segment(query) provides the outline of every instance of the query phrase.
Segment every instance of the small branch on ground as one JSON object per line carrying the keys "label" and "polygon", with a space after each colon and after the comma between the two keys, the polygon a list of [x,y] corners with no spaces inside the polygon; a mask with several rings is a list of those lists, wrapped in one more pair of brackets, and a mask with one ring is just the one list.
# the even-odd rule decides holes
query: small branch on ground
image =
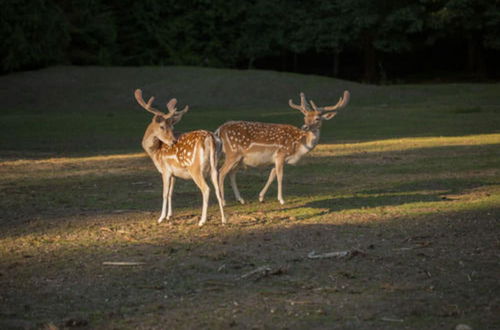
{"label": "small branch on ground", "polygon": [[330,252],[326,253],[318,254],[317,255],[315,251],[310,252],[307,256],[309,259],[314,259],[333,258],[340,258],[349,257],[349,258],[353,257],[357,255],[366,255],[367,253],[363,251],[356,249],[351,249],[353,250],[349,250]]}
{"label": "small branch on ground", "polygon": [[386,317],[382,317],[381,320],[387,322],[404,322],[404,320],[403,319],[399,319]]}
{"label": "small branch on ground", "polygon": [[288,270],[288,268],[284,266],[281,266],[274,270],[268,265],[264,265],[264,266],[259,267],[241,276],[240,275],[240,279],[243,279],[251,277],[255,277],[254,281],[256,281],[264,277],[266,277],[276,275],[280,275],[285,274]]}
{"label": "small branch on ground", "polygon": [[141,265],[146,264],[143,262],[129,262],[125,261],[125,262],[122,261],[120,262],[106,261],[102,263],[104,264],[103,265],[123,266],[128,266]]}

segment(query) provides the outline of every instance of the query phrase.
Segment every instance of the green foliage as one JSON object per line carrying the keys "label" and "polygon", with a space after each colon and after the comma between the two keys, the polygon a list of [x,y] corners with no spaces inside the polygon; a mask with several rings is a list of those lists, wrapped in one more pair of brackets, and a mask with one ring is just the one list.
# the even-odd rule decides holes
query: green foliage
{"label": "green foliage", "polygon": [[442,38],[448,36],[454,36],[459,38],[468,37],[478,38],[481,44],[488,48],[500,49],[500,5],[499,1],[474,0],[443,0],[437,1],[438,5],[436,7],[436,1],[426,1],[429,27],[435,34]]}
{"label": "green foliage", "polygon": [[118,30],[117,39],[120,49],[123,64],[134,64],[139,65],[150,64],[163,64],[163,59],[169,48],[169,40],[164,37],[165,33],[165,29],[161,22],[162,15],[161,8],[157,5],[157,1],[148,1],[117,1],[113,3],[114,10],[119,13],[116,18],[118,25]]}
{"label": "green foliage", "polygon": [[398,2],[399,6],[390,10],[381,25],[379,35],[374,45],[379,49],[388,52],[395,52],[397,53],[412,50],[414,43],[411,37],[423,31],[423,9],[421,6],[409,3],[405,4],[401,2]]}
{"label": "green foliage", "polygon": [[278,55],[283,46],[285,24],[284,23],[281,2],[275,2],[263,0],[256,0],[248,9],[246,20],[243,23],[243,29],[244,33],[240,36],[240,43],[244,52],[248,59],[248,66],[252,67],[254,60],[260,57]]}
{"label": "green foliage", "polygon": [[0,12],[0,39],[3,45],[0,47],[1,71],[8,71],[45,66],[50,64],[64,61],[64,54],[69,42],[68,28],[61,9],[51,1],[45,0],[10,0],[2,2]]}
{"label": "green foliage", "polygon": [[108,65],[114,62],[117,50],[116,47],[116,25],[113,13],[110,8],[104,5],[101,0],[75,0],[73,1],[59,1],[59,5],[64,11],[71,40],[68,52],[68,57],[70,62],[76,64],[93,64]]}
{"label": "green foliage", "polygon": [[469,67],[484,71],[483,48],[500,49],[500,14],[499,1],[472,0],[311,0],[306,2],[297,0],[251,0],[247,1],[195,0],[176,1],[172,0],[73,0],[8,0],[3,2],[0,14],[1,70],[5,72],[45,66],[54,63],[113,65],[187,65],[219,67],[252,67],[255,61],[272,57],[293,57],[295,70],[298,55],[305,54],[333,55],[337,72],[339,54],[345,51],[361,55],[367,80],[375,79],[385,54],[399,54],[431,46],[443,39],[461,39],[467,52]]}
{"label": "green foliage", "polygon": [[315,49],[321,52],[327,52],[332,51],[336,52],[340,51],[346,47],[348,43],[352,41],[355,36],[354,30],[352,28],[352,22],[351,17],[349,17],[347,9],[340,1],[334,1],[330,2],[326,1],[318,1],[315,14],[315,18],[311,20],[311,25],[307,25],[311,31],[309,34],[313,35],[313,31],[315,31],[317,36],[314,42]]}

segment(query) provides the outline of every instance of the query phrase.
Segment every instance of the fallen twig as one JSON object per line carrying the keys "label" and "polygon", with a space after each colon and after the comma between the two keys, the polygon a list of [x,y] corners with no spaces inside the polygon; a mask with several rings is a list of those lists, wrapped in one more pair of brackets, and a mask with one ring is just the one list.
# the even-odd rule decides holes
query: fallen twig
{"label": "fallen twig", "polygon": [[288,272],[288,267],[286,266],[280,266],[273,270],[270,266],[266,265],[256,268],[256,269],[241,276],[240,275],[240,279],[248,278],[252,276],[253,276],[255,281],[259,280],[264,277],[282,275]]}
{"label": "fallen twig", "polygon": [[267,265],[265,265],[257,268],[245,274],[240,277],[242,279],[246,278],[255,274],[261,273],[264,275],[269,274],[267,273],[271,272],[271,268]]}
{"label": "fallen twig", "polygon": [[350,253],[351,252],[347,250],[345,251],[340,251],[325,253],[321,254],[317,254],[315,253],[317,252],[313,251],[308,254],[308,258],[313,259],[331,258],[334,257],[345,257],[349,255]]}
{"label": "fallen twig", "polygon": [[417,242],[416,245],[407,247],[394,248],[393,250],[398,250],[402,251],[418,249],[425,248],[429,247],[432,243],[433,242],[426,241],[424,242]]}
{"label": "fallen twig", "polygon": [[381,319],[382,321],[391,322],[404,322],[404,320],[402,319],[398,319],[386,317],[382,317]]}
{"label": "fallen twig", "polygon": [[127,266],[142,265],[146,263],[142,262],[120,262],[107,261],[103,262],[103,265],[107,265],[122,266]]}
{"label": "fallen twig", "polygon": [[359,254],[364,255],[367,253],[357,249],[352,249],[354,250],[349,250],[330,252],[326,253],[318,254],[317,255],[315,251],[310,252],[307,256],[309,259],[337,258],[350,257],[352,257]]}

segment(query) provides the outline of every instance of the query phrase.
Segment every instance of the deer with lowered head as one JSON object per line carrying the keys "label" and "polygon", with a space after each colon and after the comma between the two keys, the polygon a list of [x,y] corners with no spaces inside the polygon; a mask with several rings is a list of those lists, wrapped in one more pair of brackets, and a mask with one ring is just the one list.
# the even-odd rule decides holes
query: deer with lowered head
{"label": "deer with lowered head", "polygon": [[341,97],[336,105],[323,107],[319,107],[311,100],[307,102],[304,93],[300,93],[301,104],[297,106],[290,98],[289,106],[302,112],[304,116],[304,125],[300,128],[291,125],[241,121],[230,121],[219,127],[215,133],[222,140],[225,160],[219,171],[219,184],[224,205],[225,205],[224,190],[224,178],[229,174],[230,181],[235,197],[240,203],[244,205],[244,200],[241,196],[236,183],[236,174],[238,167],[242,164],[252,167],[274,165],[271,171],[266,184],[259,194],[259,201],[262,202],[267,191],[272,182],[277,178],[278,186],[277,197],[280,203],[284,204],[282,192],[283,169],[285,164],[295,164],[307,153],[315,148],[319,140],[321,127],[323,120],[330,120],[336,115],[337,111],[345,107],[349,103],[350,95],[349,91],[344,91],[343,97]]}
{"label": "deer with lowered head", "polygon": [[203,200],[202,214],[198,225],[202,226],[206,221],[210,189],[205,179],[209,173],[211,178],[219,204],[222,222],[226,223],[218,180],[217,162],[221,141],[211,132],[204,130],[198,130],[182,134],[177,139],[174,135],[173,130],[174,125],[179,122],[184,114],[188,111],[189,107],[185,106],[182,111],[177,111],[175,98],[171,99],[166,106],[169,113],[164,113],[152,107],[154,97],[150,98],[147,103],[143,100],[141,89],[136,89],[135,98],[139,105],[154,115],[153,119],[147,128],[142,141],[142,146],[152,160],[157,169],[161,173],[163,182],[163,201],[161,214],[157,223],[161,223],[165,218],[169,220],[172,216],[172,194],[176,177],[184,179],[192,179],[202,192]]}

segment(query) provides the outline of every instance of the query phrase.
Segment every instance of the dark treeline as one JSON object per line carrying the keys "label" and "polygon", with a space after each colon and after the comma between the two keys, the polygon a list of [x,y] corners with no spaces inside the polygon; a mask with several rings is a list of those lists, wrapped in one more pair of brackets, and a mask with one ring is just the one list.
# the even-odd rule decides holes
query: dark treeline
{"label": "dark treeline", "polygon": [[2,73],[42,67],[53,64],[98,65],[188,65],[235,68],[260,68],[319,74],[373,82],[412,78],[429,79],[434,76],[442,76],[446,79],[497,78],[500,74],[498,59],[500,47],[500,1],[495,0],[276,0],[229,1],[225,0],[71,0],[3,0],[0,13],[1,67]]}

